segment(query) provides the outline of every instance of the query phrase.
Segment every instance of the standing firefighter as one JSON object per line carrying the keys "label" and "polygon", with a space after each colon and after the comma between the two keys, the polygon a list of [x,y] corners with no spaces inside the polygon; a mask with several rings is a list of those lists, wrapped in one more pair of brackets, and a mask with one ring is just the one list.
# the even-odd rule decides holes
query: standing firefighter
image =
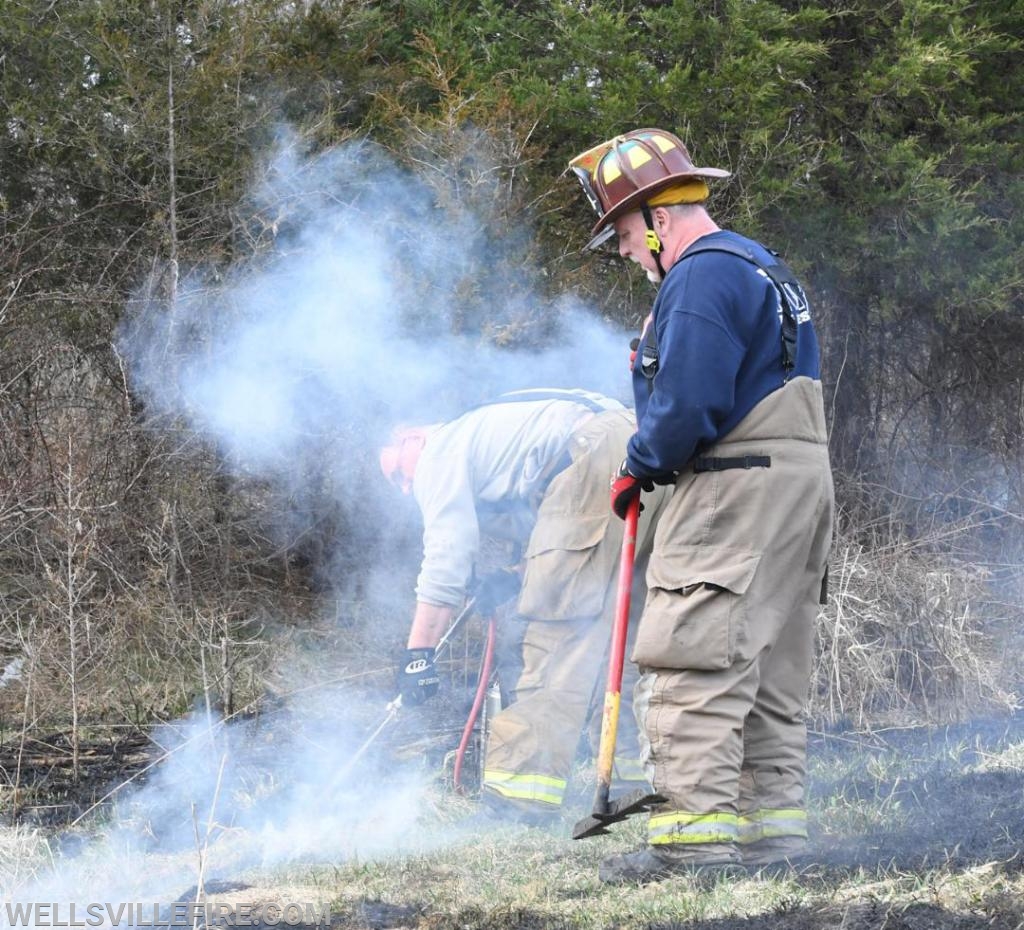
{"label": "standing firefighter", "polygon": [[571,164],[599,215],[591,248],[617,234],[618,253],[640,265],[660,289],[639,341],[631,369],[639,424],[612,486],[612,507],[619,515],[649,481],[674,485],[657,527],[647,576],[648,592],[632,655],[641,670],[634,697],[646,773],[665,803],[651,810],[646,848],[605,860],[598,873],[604,882],[647,881],[709,867],[742,863],[755,866],[790,858],[806,848],[805,780],[806,733],[803,715],[812,669],[813,628],[824,583],[834,508],[816,338],[803,289],[778,257],[758,243],[716,226],[702,205],[708,194],[705,178],[727,178],[726,170],[695,167],[681,140],[664,130],[640,129],[621,135],[578,156]]}
{"label": "standing firefighter", "polygon": [[[399,685],[406,703],[420,704],[438,690],[439,679],[433,664],[435,646],[466,594],[480,546],[481,533],[524,543],[522,586],[513,615],[502,622],[516,628],[508,639],[518,645],[517,678],[508,690],[512,702],[493,718],[484,760],[483,801],[499,817],[541,823],[560,811],[582,729],[601,673],[611,620],[623,527],[607,510],[608,483],[635,428],[634,413],[615,400],[587,392],[545,389],[512,392],[439,426],[398,430],[381,455],[381,468],[392,483],[415,496],[424,520],[423,559],[416,587],[417,602]],[[631,754],[625,744],[617,760],[617,773],[622,780],[642,781],[635,732]],[[638,551],[649,549],[657,498],[652,497],[638,532]]]}

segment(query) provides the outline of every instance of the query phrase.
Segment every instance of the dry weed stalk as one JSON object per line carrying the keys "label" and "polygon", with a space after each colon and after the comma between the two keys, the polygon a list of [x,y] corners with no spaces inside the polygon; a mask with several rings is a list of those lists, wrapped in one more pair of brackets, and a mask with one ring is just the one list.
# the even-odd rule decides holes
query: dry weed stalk
{"label": "dry weed stalk", "polygon": [[[194,835],[198,860],[198,866],[195,904],[205,904],[206,894],[205,888],[206,872],[208,862],[209,846],[214,829],[217,825],[214,819],[222,785],[224,771],[227,760],[226,751],[221,757],[214,792],[212,796],[204,833],[201,835],[194,801],[191,810]],[[200,925],[200,917],[197,910],[193,918],[193,930],[197,930]],[[212,728],[208,733],[212,740],[213,734]]]}
{"label": "dry weed stalk", "polygon": [[990,628],[1003,616],[991,589],[989,572],[982,566],[957,560],[938,548],[895,536],[885,545],[868,548],[850,530],[840,534],[832,559],[829,603],[819,618],[812,715],[825,725],[851,725],[859,729],[885,722],[933,723],[957,719],[973,712],[1012,708],[1017,700],[1001,680],[1002,654]]}

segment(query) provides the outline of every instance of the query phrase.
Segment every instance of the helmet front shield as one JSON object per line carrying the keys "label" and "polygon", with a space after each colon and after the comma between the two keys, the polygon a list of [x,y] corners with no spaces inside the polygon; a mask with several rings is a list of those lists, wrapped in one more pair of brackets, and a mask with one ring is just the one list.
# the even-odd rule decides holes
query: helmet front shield
{"label": "helmet front shield", "polygon": [[613,224],[608,224],[599,231],[585,246],[585,250],[593,250],[597,249],[606,243],[617,234]]}
{"label": "helmet front shield", "polygon": [[574,164],[570,166],[580,183],[588,201],[594,210],[599,216],[604,212],[599,198],[592,182],[592,175],[589,170]]}
{"label": "helmet front shield", "polygon": [[[614,139],[602,143],[579,155],[570,162],[569,166],[577,178],[589,203],[599,217],[605,213],[607,208],[602,202],[594,183],[595,172],[601,160],[614,145]],[[609,225],[599,231],[585,246],[585,250],[593,250],[599,248],[615,235],[615,229]]]}

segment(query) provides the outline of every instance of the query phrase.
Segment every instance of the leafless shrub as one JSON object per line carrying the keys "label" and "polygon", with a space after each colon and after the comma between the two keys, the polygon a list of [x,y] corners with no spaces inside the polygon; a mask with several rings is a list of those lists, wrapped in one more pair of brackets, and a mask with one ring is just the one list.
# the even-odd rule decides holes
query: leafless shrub
{"label": "leafless shrub", "polygon": [[912,537],[896,522],[856,523],[842,513],[830,570],[830,594],[827,606],[819,617],[812,715],[825,724],[852,725],[859,728],[886,723],[935,723],[958,719],[974,713],[1013,709],[1018,699],[1012,690],[1016,675],[1009,663],[1013,651],[1004,648],[1022,609],[1003,597],[992,566],[952,554],[978,531],[979,514],[968,514],[931,527],[927,534]]}
{"label": "leafless shrub", "polygon": [[18,674],[4,677],[0,690],[0,721],[15,728],[15,743],[45,730],[69,732],[70,765],[76,774],[83,731],[109,725],[147,726],[154,719],[180,714],[198,699],[219,710],[245,705],[258,693],[267,644],[260,639],[261,620],[283,602],[296,618],[305,613],[292,595],[304,593],[302,572],[291,571],[288,550],[266,535],[275,515],[265,508],[266,490],[255,483],[230,482],[215,454],[178,425],[155,432],[144,427],[122,381],[111,381],[95,358],[65,343],[40,353],[31,339],[11,342],[0,368],[0,558],[0,670],[18,664]]}

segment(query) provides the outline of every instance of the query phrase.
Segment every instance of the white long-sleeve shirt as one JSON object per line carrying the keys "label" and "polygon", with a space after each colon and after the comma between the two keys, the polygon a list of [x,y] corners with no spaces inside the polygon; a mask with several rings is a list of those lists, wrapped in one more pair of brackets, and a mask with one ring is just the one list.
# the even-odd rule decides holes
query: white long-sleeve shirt
{"label": "white long-sleeve shirt", "polygon": [[[415,471],[413,491],[424,521],[423,558],[416,588],[417,600],[436,606],[460,606],[480,547],[481,526],[490,511],[516,510],[534,519],[544,488],[567,451],[573,429],[594,413],[592,407],[563,399],[487,403],[439,427],[428,437]],[[623,409],[622,403],[599,394],[579,390],[559,393],[578,395],[606,409]]]}

